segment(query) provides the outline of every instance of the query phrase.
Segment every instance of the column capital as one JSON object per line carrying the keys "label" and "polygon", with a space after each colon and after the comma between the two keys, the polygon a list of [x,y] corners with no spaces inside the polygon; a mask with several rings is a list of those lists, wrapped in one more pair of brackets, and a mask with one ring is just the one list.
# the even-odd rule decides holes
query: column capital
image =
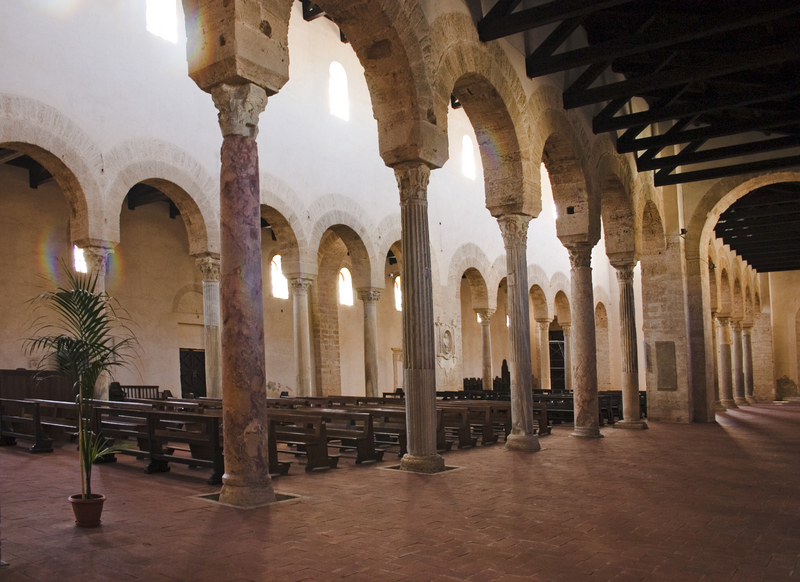
{"label": "column capital", "polygon": [[754,325],[753,323],[742,323],[742,330],[743,334],[748,335],[752,334],[752,329]]}
{"label": "column capital", "polygon": [[293,293],[307,293],[313,281],[313,279],[305,277],[292,277],[288,278],[288,282],[291,288]]}
{"label": "column capital", "polygon": [[741,320],[735,319],[731,319],[730,321],[730,325],[733,331],[737,332],[741,331],[742,327],[742,323]]}
{"label": "column capital", "polygon": [[551,325],[552,321],[551,319],[535,319],[537,325],[541,328],[549,327]]}
{"label": "column capital", "polygon": [[489,325],[491,320],[491,316],[495,313],[495,309],[483,308],[477,308],[473,310],[478,314],[479,318],[480,316],[480,321],[481,325]]}
{"label": "column capital", "polygon": [[108,256],[114,251],[106,247],[98,246],[87,246],[82,249],[89,274],[97,274],[102,277],[106,274]]}
{"label": "column capital", "polygon": [[719,323],[719,324],[723,326],[727,326],[728,325],[730,320],[729,316],[722,315],[716,314],[716,319]]}
{"label": "column capital", "polygon": [[196,259],[196,266],[201,271],[204,281],[220,282],[220,259],[218,258],[208,256]]}
{"label": "column capital", "polygon": [[529,215],[514,214],[499,216],[497,219],[506,248],[508,248],[527,245],[527,235],[528,225],[531,219]]}
{"label": "column capital", "polygon": [[591,267],[591,257],[593,246],[591,243],[584,242],[565,245],[569,253],[571,268],[578,268]]}
{"label": "column capital", "polygon": [[356,291],[359,299],[364,302],[377,302],[381,297],[382,290],[377,288],[357,288]]}
{"label": "column capital", "polygon": [[561,326],[563,333],[565,337],[569,337],[570,335],[571,328],[571,324],[561,324]]}
{"label": "column capital", "polygon": [[223,137],[234,135],[255,138],[258,133],[258,117],[265,109],[267,102],[267,95],[264,89],[256,85],[250,83],[239,85],[230,85],[223,83],[214,87],[211,92],[215,107],[219,110],[218,118]]}
{"label": "column capital", "polygon": [[427,200],[427,190],[430,174],[430,169],[427,165],[420,163],[409,163],[399,165],[394,167],[395,176],[397,181],[401,200],[401,205],[414,201],[421,201],[423,202]]}
{"label": "column capital", "polygon": [[614,266],[616,273],[618,283],[630,283],[633,281],[635,264],[619,264]]}

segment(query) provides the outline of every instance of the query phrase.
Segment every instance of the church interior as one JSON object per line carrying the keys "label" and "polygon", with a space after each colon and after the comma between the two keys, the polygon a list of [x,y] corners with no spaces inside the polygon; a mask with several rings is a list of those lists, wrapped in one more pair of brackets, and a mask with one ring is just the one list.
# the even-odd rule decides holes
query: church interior
{"label": "church interior", "polygon": [[[108,498],[99,529],[76,528],[64,499],[78,489],[74,445],[62,433],[45,454],[30,454],[30,440],[0,436],[0,581],[101,580],[366,580],[549,580],[553,581],[796,580],[800,575],[800,473],[796,461],[800,430],[800,130],[797,119],[800,7],[795,1],[726,3],[608,0],[31,0],[0,4],[0,232],[7,275],[0,284],[0,421],[8,436],[21,430],[6,416],[14,398],[57,399],[34,391],[39,361],[24,346],[31,329],[31,299],[64,280],[64,268],[91,275],[123,307],[140,346],[132,363],[113,374],[133,402],[147,389],[215,418],[214,460],[164,462],[162,474],[145,474],[143,455],[125,454],[94,469],[97,486]],[[348,423],[390,440],[368,452],[334,436],[346,409]],[[312,472],[312,445],[298,445],[297,431],[326,428],[336,443]],[[287,419],[302,401],[305,425]],[[108,381],[97,385],[97,399],[110,400]],[[275,471],[274,442],[288,462]]]}

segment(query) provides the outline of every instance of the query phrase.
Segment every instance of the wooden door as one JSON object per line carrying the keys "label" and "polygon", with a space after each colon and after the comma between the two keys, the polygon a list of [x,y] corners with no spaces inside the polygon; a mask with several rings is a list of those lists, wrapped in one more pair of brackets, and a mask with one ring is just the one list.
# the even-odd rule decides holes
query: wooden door
{"label": "wooden door", "polygon": [[180,369],[181,391],[182,397],[206,397],[205,355],[203,350],[185,349],[180,349]]}

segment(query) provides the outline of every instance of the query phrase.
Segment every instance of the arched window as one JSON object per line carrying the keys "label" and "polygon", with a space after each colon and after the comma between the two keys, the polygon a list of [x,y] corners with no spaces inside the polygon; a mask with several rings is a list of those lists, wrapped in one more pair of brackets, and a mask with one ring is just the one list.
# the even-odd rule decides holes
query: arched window
{"label": "arched window", "polygon": [[73,262],[74,270],[78,273],[88,273],[88,267],[86,262],[84,253],[84,249],[80,248],[76,246],[73,246]]}
{"label": "arched window", "polygon": [[394,289],[395,307],[397,311],[402,311],[402,291],[401,278],[399,275],[395,280],[394,285]]}
{"label": "arched window", "polygon": [[173,43],[177,43],[178,39],[177,0],[146,0],[146,29],[153,34]]}
{"label": "arched window", "polygon": [[462,141],[462,171],[464,176],[472,180],[476,180],[476,169],[474,147],[472,139],[468,135],[464,135]]}
{"label": "arched window", "polygon": [[329,70],[329,101],[331,114],[340,118],[346,121],[349,120],[349,104],[347,76],[343,66],[339,63],[335,61],[331,63]]}
{"label": "arched window", "polygon": [[271,273],[272,293],[273,297],[285,299],[289,299],[288,281],[282,272],[281,261],[281,255],[275,255],[271,262]]}
{"label": "arched window", "polygon": [[347,268],[342,268],[339,272],[339,302],[344,305],[352,306],[354,303],[354,299],[352,282],[352,278],[350,272]]}

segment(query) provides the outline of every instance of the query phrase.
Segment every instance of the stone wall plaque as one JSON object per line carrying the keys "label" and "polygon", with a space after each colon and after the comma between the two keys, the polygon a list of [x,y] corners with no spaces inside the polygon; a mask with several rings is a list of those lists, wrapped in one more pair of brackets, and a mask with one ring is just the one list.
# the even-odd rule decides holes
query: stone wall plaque
{"label": "stone wall plaque", "polygon": [[676,351],[675,348],[675,343],[670,341],[656,341],[656,366],[658,377],[657,390],[662,391],[678,391]]}

